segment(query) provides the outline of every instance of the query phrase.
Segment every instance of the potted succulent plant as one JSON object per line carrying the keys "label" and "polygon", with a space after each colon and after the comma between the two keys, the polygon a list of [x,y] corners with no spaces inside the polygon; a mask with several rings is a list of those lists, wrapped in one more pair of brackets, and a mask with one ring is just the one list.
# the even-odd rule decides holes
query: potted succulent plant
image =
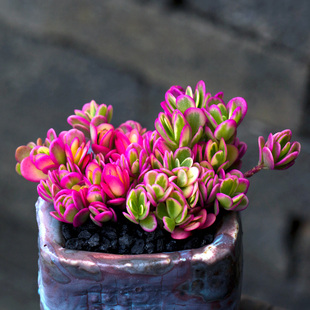
{"label": "potted succulent plant", "polygon": [[[300,151],[300,143],[291,141],[291,130],[286,130],[269,136],[267,140],[259,136],[259,161],[257,166],[245,173],[241,173],[241,160],[246,151],[246,144],[237,138],[237,128],[247,113],[247,102],[239,96],[225,103],[221,92],[213,96],[205,90],[205,82],[199,81],[194,90],[189,86],[185,89],[179,86],[173,86],[165,93],[165,99],[161,104],[163,110],[155,121],[155,131],[146,131],[138,122],[128,121],[116,128],[111,123],[113,107],[91,101],[68,117],[68,123],[74,128],[57,135],[52,128],[47,133],[46,139],[18,147],[16,151],[17,172],[30,181],[39,183],[37,189],[40,197],[36,205],[39,230],[39,290],[42,309],[189,309],[238,309],[241,291],[242,269],[242,235],[240,218],[238,212],[245,209],[249,202],[246,195],[249,187],[248,178],[262,169],[286,169],[293,165]],[[89,226],[96,230],[96,252],[70,246],[65,231],[79,231],[81,239],[90,233],[81,229]],[[133,236],[131,241],[126,236],[130,230]],[[122,243],[127,243],[127,250],[123,247]],[[138,251],[136,244],[141,240]]]}

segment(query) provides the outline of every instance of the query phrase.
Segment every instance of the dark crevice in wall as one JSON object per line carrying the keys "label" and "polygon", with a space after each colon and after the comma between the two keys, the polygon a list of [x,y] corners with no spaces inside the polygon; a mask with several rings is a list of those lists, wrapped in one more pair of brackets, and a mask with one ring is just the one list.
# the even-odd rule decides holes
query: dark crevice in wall
{"label": "dark crevice in wall", "polygon": [[285,243],[288,257],[287,264],[287,273],[286,275],[288,280],[293,280],[298,277],[298,273],[297,275],[298,270],[297,265],[298,267],[298,259],[296,246],[296,242],[300,234],[300,230],[301,230],[303,224],[303,220],[300,217],[296,216],[290,216],[287,225],[287,229],[288,227],[287,233],[285,237]]}
{"label": "dark crevice in wall", "polygon": [[181,7],[185,5],[185,1],[183,0],[170,0],[170,5],[177,7]]}
{"label": "dark crevice in wall", "polygon": [[308,66],[308,73],[305,91],[304,102],[302,117],[301,123],[300,130],[301,135],[309,138],[310,136],[310,121],[309,117],[310,113],[310,63]]}

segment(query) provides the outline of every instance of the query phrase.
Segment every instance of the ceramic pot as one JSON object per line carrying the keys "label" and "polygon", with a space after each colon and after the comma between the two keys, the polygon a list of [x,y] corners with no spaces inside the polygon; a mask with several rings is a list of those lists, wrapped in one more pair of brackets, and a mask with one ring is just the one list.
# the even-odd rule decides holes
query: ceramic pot
{"label": "ceramic pot", "polygon": [[39,274],[38,278],[41,309],[48,310],[113,310],[122,310],[133,309],[138,310],[216,309],[238,309],[241,291],[242,269],[242,235],[240,217],[238,213],[232,212],[225,214],[216,234],[213,244],[197,249],[180,251],[168,253],[132,255],[119,255],[70,250],[63,248],[64,241],[61,232],[61,223],[50,216],[49,212],[53,209],[52,205],[39,198],[36,206],[39,231]]}

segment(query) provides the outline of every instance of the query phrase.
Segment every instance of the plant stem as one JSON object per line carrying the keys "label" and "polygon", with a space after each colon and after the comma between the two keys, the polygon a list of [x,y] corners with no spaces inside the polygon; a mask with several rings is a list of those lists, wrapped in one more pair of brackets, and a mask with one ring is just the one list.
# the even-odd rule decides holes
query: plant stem
{"label": "plant stem", "polygon": [[244,172],[244,177],[247,178],[249,178],[264,168],[264,166],[265,165],[261,164],[259,165],[258,165],[254,167],[245,173]]}

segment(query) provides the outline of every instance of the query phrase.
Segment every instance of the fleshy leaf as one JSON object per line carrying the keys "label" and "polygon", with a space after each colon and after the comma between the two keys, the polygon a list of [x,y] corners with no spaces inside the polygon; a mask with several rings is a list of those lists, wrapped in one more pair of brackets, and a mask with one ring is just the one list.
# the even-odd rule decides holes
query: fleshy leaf
{"label": "fleshy leaf", "polygon": [[32,162],[30,158],[31,157],[27,157],[21,162],[20,169],[21,175],[26,179],[32,182],[40,182],[40,180],[47,180],[48,176],[48,175],[44,173],[40,170],[38,170]]}
{"label": "fleshy leaf", "polygon": [[154,231],[156,229],[157,225],[157,223],[155,215],[152,214],[143,220],[140,220],[140,225],[145,231],[150,232]]}

